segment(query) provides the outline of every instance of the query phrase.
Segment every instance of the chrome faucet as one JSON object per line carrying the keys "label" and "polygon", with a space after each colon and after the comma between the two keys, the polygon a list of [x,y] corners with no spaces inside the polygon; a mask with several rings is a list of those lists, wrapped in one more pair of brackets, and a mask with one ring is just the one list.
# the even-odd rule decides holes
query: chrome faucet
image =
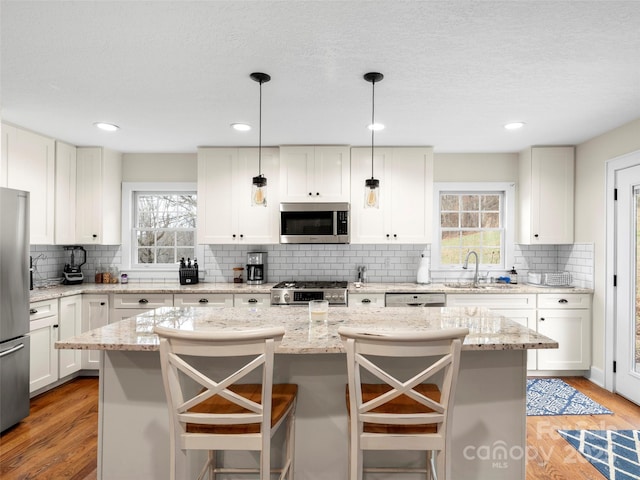
{"label": "chrome faucet", "polygon": [[478,274],[479,262],[477,253],[472,250],[467,253],[464,263],[462,267],[464,270],[468,269],[468,263],[470,255],[473,254],[475,257],[475,271],[473,285],[475,287],[479,286],[478,285]]}

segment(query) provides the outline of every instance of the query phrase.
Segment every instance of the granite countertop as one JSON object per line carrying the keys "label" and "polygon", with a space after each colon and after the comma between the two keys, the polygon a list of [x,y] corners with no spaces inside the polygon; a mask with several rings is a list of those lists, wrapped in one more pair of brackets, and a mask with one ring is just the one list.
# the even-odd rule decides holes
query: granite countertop
{"label": "granite countertop", "polygon": [[159,338],[152,332],[155,324],[183,330],[219,329],[238,330],[272,326],[284,326],[287,332],[276,352],[287,354],[337,353],[344,351],[337,332],[339,325],[365,326],[371,330],[409,330],[414,331],[455,327],[469,327],[470,333],[463,344],[463,350],[516,350],[558,348],[557,342],[515,322],[483,308],[422,308],[402,307],[390,309],[383,307],[330,307],[328,323],[313,324],[308,321],[308,309],[303,307],[248,308],[242,307],[202,307],[190,308],[163,307],[55,343],[56,348],[71,349],[133,351],[157,351]]}
{"label": "granite countertop", "polygon": [[[76,285],[62,285],[53,287],[31,290],[30,295],[30,301],[34,302],[47,300],[84,293],[89,294],[109,293],[126,294],[157,293],[161,294],[194,293],[240,293],[268,294],[275,283],[267,283],[260,285],[253,285],[230,283],[199,283],[195,285],[181,285],[177,282],[173,283],[169,282],[154,283],[150,282],[136,282],[125,284],[100,284],[88,283]],[[348,293],[376,293],[399,292],[414,293],[418,292],[443,293],[519,294],[532,293],[593,293],[592,289],[577,287],[552,287],[536,286],[520,283],[516,285],[498,284],[485,285],[481,288],[461,287],[452,287],[442,283],[425,284],[407,283],[372,283],[358,284],[349,282],[348,287]]]}

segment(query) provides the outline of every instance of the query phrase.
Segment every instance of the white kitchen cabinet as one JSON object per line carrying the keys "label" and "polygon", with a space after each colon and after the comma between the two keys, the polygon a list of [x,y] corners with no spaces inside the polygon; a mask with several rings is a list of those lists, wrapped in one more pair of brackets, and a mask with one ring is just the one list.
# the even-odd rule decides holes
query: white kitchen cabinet
{"label": "white kitchen cabinet", "polygon": [[234,307],[244,307],[261,308],[270,306],[270,294],[254,294],[249,293],[245,294],[234,294]]}
{"label": "white kitchen cabinet", "polygon": [[76,147],[56,140],[55,145],[55,243],[59,245],[72,245],[76,243],[76,166],[77,162],[76,151]]}
{"label": "white kitchen cabinet", "polygon": [[8,124],[2,123],[2,150],[3,184],[10,188],[30,191],[30,244],[54,244],[55,236],[55,140]]}
{"label": "white kitchen cabinet", "polygon": [[[109,295],[105,294],[82,294],[82,324],[81,329],[83,333],[87,331],[106,326],[109,322]],[[82,368],[90,370],[98,370],[100,366],[100,351],[96,350],[82,350]]]}
{"label": "white kitchen cabinet", "polygon": [[531,147],[521,152],[519,162],[519,244],[573,244],[574,231],[574,147]]}
{"label": "white kitchen cabinet", "polygon": [[[447,294],[447,307],[483,307],[512,320],[534,331],[537,331],[536,318],[536,294]],[[537,367],[537,350],[532,349],[527,352],[527,370],[535,370]]]}
{"label": "white kitchen cabinet", "polygon": [[379,208],[364,208],[365,180],[371,177],[371,148],[351,148],[352,173],[351,178],[351,243],[374,244],[391,242],[411,244],[431,242],[432,213],[433,203],[433,151],[432,147],[376,148],[374,156],[374,177],[380,180]]}
{"label": "white kitchen cabinet", "polygon": [[173,306],[178,307],[203,307],[208,306],[233,307],[234,303],[233,294],[218,294],[206,293],[202,294],[198,293],[190,293],[188,294],[174,294]]}
{"label": "white kitchen cabinet", "polygon": [[121,194],[122,172],[122,155],[109,149],[98,147],[77,147],[76,206],[76,243],[85,244],[103,244],[112,245],[121,243]]}
{"label": "white kitchen cabinet", "polygon": [[280,150],[280,159],[281,163],[280,174],[280,202],[350,202],[350,152],[348,146],[282,146]]}
{"label": "white kitchen cabinet", "polygon": [[[58,332],[58,340],[61,341],[79,335],[82,330],[82,295],[73,295],[75,296],[64,297],[59,299]],[[58,371],[59,378],[63,378],[80,370],[82,365],[82,359],[81,350],[61,349],[57,350],[59,370]]]}
{"label": "white kitchen cabinet", "polygon": [[160,293],[142,293],[140,294],[113,294],[112,307],[110,314],[109,323],[114,323],[127,318],[161,307],[173,307],[173,295]]}
{"label": "white kitchen cabinet", "polygon": [[591,295],[585,294],[539,294],[538,299],[537,324],[538,332],[559,342],[559,349],[544,349],[538,351],[538,370],[550,370],[554,371],[569,370],[588,370],[591,366]]}
{"label": "white kitchen cabinet", "polygon": [[251,206],[252,177],[258,176],[258,148],[198,148],[198,222],[197,240],[199,244],[279,244],[279,201],[278,197],[279,171],[278,149],[274,148],[262,148],[261,172],[267,179],[267,206]]}
{"label": "white kitchen cabinet", "polygon": [[385,293],[348,293],[348,305],[351,307],[385,307]]}
{"label": "white kitchen cabinet", "polygon": [[30,303],[30,393],[49,385],[58,380],[58,355],[54,345],[58,338],[58,299]]}

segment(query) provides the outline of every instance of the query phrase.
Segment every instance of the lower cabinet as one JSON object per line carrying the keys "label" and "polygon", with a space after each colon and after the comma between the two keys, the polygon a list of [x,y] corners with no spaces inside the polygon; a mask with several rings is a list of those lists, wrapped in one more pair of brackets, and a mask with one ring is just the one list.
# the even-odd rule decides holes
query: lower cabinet
{"label": "lower cabinet", "polygon": [[[109,295],[105,294],[84,294],[82,297],[82,332],[84,332],[105,326],[109,323]],[[100,363],[100,351],[96,350],[81,350],[81,359],[82,369],[95,370],[99,369]]]}
{"label": "lower cabinet", "polygon": [[368,306],[385,307],[385,293],[348,293],[348,306],[364,307]]}
{"label": "lower cabinet", "polygon": [[72,296],[32,303],[30,305],[30,334],[31,343],[30,366],[30,393],[51,385],[58,380],[81,370],[81,356],[79,350],[59,350],[55,348],[55,342],[69,338],[81,333],[81,324],[82,298],[80,294]]}
{"label": "lower cabinet", "polygon": [[559,349],[544,349],[538,351],[538,370],[588,370],[591,365],[591,295],[585,294],[538,294],[537,327],[538,332],[559,342]]}
{"label": "lower cabinet", "polygon": [[139,294],[113,294],[113,307],[110,313],[109,323],[114,323],[141,313],[162,307],[173,307],[173,294],[144,293]]}
{"label": "lower cabinet", "polygon": [[234,294],[234,306],[237,307],[256,307],[254,308],[270,307],[270,294]]}
{"label": "lower cabinet", "polygon": [[210,306],[233,307],[234,303],[233,294],[198,294],[194,293],[192,294],[174,294],[173,301],[173,305],[176,307],[201,307]]}

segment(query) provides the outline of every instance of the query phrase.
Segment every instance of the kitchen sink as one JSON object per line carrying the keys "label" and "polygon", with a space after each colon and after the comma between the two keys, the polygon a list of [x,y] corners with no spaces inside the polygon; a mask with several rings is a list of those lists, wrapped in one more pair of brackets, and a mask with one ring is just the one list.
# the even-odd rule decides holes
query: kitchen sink
{"label": "kitchen sink", "polygon": [[489,290],[502,290],[511,288],[513,285],[505,283],[501,283],[481,284],[475,285],[471,282],[453,282],[449,283],[444,283],[445,287],[461,289],[466,289]]}

